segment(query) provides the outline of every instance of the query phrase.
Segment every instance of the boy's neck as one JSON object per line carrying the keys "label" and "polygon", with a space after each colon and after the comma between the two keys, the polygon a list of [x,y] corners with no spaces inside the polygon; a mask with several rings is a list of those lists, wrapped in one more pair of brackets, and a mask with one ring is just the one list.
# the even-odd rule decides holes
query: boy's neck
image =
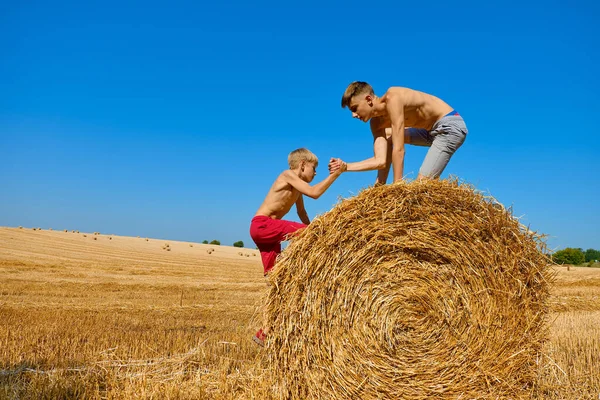
{"label": "boy's neck", "polygon": [[291,171],[295,174],[301,179],[304,181],[306,181],[306,179],[302,177],[301,172],[301,166],[299,166],[295,169],[291,169]]}
{"label": "boy's neck", "polygon": [[377,96],[374,96],[373,101],[373,107],[374,113],[373,111],[373,116],[378,117],[387,114],[387,110],[386,106],[385,101],[384,99]]}

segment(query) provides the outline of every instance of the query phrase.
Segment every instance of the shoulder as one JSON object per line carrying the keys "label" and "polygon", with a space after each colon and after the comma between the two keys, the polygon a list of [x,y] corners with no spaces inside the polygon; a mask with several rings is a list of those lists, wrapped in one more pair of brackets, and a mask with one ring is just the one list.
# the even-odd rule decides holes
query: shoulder
{"label": "shoulder", "polygon": [[293,176],[291,175],[294,175],[293,171],[292,171],[289,169],[285,170],[279,175],[279,178],[289,178]]}
{"label": "shoulder", "polygon": [[297,174],[296,176],[293,171],[288,169],[289,170],[285,170],[278,176],[277,181],[285,184],[288,185],[294,180],[297,178]]}
{"label": "shoulder", "polygon": [[405,99],[409,96],[412,91],[411,89],[403,87],[390,87],[386,92],[384,96],[386,100],[387,101],[392,100],[396,101]]}

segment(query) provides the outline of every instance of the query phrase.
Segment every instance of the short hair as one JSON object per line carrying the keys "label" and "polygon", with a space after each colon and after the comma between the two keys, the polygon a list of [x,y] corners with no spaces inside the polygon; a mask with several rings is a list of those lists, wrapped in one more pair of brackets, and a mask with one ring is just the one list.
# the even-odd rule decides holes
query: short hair
{"label": "short hair", "polygon": [[349,107],[352,98],[361,94],[366,93],[371,95],[375,95],[373,89],[371,85],[365,82],[359,81],[355,81],[350,84],[346,89],[342,97],[341,104],[342,108]]}
{"label": "short hair", "polygon": [[317,156],[312,153],[312,152],[305,148],[300,148],[291,152],[288,157],[288,162],[290,169],[294,169],[298,167],[301,161],[304,161],[313,163],[318,164],[318,160]]}

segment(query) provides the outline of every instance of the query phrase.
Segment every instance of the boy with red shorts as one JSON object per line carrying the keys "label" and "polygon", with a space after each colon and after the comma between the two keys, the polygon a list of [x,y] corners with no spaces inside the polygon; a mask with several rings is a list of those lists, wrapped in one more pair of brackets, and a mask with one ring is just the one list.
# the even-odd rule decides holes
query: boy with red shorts
{"label": "boy with red shorts", "polygon": [[[329,175],[321,182],[313,186],[308,185],[315,178],[318,159],[313,153],[303,147],[291,152],[288,157],[289,169],[282,172],[275,181],[252,220],[250,228],[250,235],[260,251],[265,275],[266,276],[275,264],[277,256],[281,251],[281,242],[287,240],[288,235],[307,226],[310,222],[304,206],[303,194],[317,200],[331,185],[344,170],[339,169]],[[299,223],[282,219],[295,203],[299,219],[304,223]],[[260,345],[263,346],[266,333],[261,328],[252,339]]]}

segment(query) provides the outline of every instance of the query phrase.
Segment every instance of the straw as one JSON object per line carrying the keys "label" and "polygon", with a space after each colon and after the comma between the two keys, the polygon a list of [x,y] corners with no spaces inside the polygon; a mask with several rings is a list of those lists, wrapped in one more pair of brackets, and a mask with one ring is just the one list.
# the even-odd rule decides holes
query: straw
{"label": "straw", "polygon": [[549,286],[553,278],[543,238],[525,227],[497,201],[456,180],[428,180],[373,187],[341,202],[329,212],[317,218],[305,229],[297,234],[281,255],[270,277],[272,285],[265,305],[265,325],[269,330],[266,351],[273,396],[279,398],[310,399],[369,399],[392,398],[415,399],[528,398],[532,392],[540,353],[548,334],[547,321]]}

